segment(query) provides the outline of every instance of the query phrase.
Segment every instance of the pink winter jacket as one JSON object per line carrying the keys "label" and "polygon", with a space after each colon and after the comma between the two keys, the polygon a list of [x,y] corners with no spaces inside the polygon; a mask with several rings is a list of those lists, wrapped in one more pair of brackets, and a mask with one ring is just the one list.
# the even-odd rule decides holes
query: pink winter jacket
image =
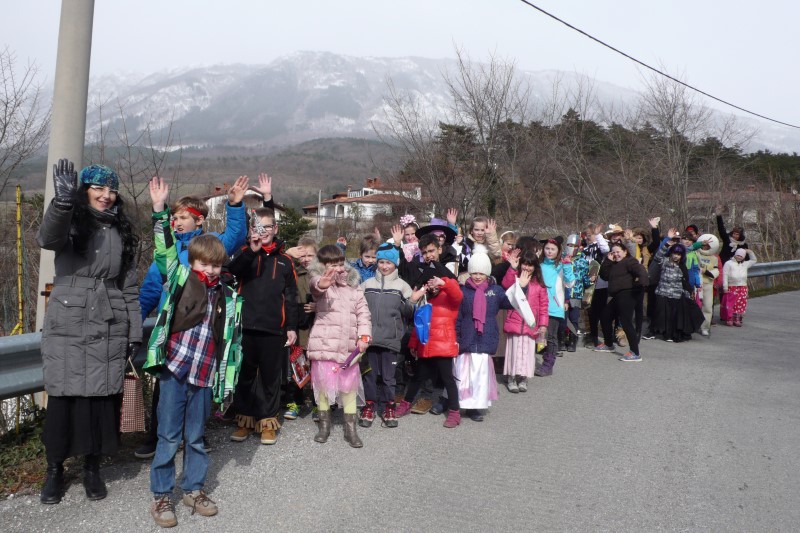
{"label": "pink winter jacket", "polygon": [[348,265],[344,265],[347,272],[347,284],[336,283],[324,290],[318,288],[317,283],[324,271],[324,266],[316,262],[309,267],[309,287],[316,303],[316,317],[308,339],[307,355],[310,360],[322,360],[343,363],[355,348],[358,338],[362,335],[371,335],[371,316],[363,291],[359,285],[359,273]]}
{"label": "pink winter jacket", "polygon": [[[549,321],[548,306],[548,295],[547,288],[540,285],[533,278],[529,283],[527,287],[526,297],[535,317],[536,321],[535,329],[531,330],[525,322],[521,314],[515,310],[510,310],[507,314],[503,329],[504,332],[517,335],[524,334],[535,338],[538,334],[538,328],[542,326],[548,326]],[[517,273],[513,268],[509,268],[504,277],[501,284],[506,290],[515,283]]]}

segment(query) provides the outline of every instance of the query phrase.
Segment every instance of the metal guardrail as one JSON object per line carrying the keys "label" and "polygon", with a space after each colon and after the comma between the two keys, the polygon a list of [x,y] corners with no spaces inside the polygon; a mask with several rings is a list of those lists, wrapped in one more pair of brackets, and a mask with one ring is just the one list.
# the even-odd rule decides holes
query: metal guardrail
{"label": "metal guardrail", "polygon": [[[41,342],[41,332],[0,337],[0,400],[19,396],[44,390],[42,359],[40,350]],[[146,343],[145,341],[134,359],[134,364],[140,368],[144,364],[146,357]],[[152,331],[155,320],[151,318],[145,321],[143,329],[143,338],[147,341]]]}
{"label": "metal guardrail", "polygon": [[[32,333],[19,335],[0,337],[0,400],[10,398],[44,390],[41,353],[40,354],[41,333]],[[748,272],[748,277],[767,277],[766,285],[771,287],[771,277],[775,275],[800,272],[800,260],[792,260],[768,263],[758,263],[750,268]],[[144,362],[146,355],[146,343],[145,342],[134,360],[139,368]],[[151,318],[144,322],[144,339],[148,339],[155,321]]]}

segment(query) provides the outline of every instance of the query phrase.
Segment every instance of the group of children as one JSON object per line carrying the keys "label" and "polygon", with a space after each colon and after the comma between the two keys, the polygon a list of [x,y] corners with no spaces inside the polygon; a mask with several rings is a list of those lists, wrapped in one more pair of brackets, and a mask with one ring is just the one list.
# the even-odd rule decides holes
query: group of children
{"label": "group of children", "polygon": [[[648,248],[644,239],[615,226],[607,239],[594,227],[584,235],[568,237],[565,251],[563,238],[540,240],[507,232],[498,236],[494,220],[476,216],[465,239],[456,226],[457,211],[449,210],[446,217],[421,228],[412,217],[404,216],[385,243],[379,233],[362,238],[358,260],[346,261],[344,240],[318,248],[316,241],[303,237],[295,248],[284,248],[272,209],[271,179],[262,174],[256,187],[266,203],[247,217],[242,201],[248,180],[241,176],[229,194],[227,231],[219,235],[201,232],[206,211],[188,196],[167,209],[168,186],[157,177],[150,182],[155,238],[155,260],[141,293],[144,315],[159,305],[157,322],[148,347],[147,370],[158,377],[160,393],[154,400],[154,447],[151,471],[152,515],[156,523],[165,528],[178,524],[171,495],[175,482],[175,456],[182,441],[184,445],[183,503],[205,517],[217,514],[217,505],[203,492],[209,459],[203,431],[213,402],[227,406],[237,424],[230,440],[243,443],[254,432],[263,444],[275,444],[283,420],[296,419],[303,405],[315,404],[316,442],[323,443],[330,438],[333,405],[339,405],[344,415],[344,440],[355,449],[364,446],[355,427],[370,427],[378,416],[385,427],[397,428],[398,419],[415,410],[416,396],[428,380],[442,394],[430,412],[445,415],[444,427],[455,428],[461,423],[461,410],[478,422],[498,395],[493,356],[504,351],[503,378],[510,393],[526,392],[530,377],[551,375],[560,350],[575,351],[578,320],[586,293],[594,292],[588,318],[598,347],[596,316],[606,330],[621,310],[643,316],[636,297],[625,299],[625,305],[610,306],[617,314],[594,307],[609,295],[591,262],[601,262],[620,232],[616,249],[630,254],[636,264],[647,266],[644,259],[678,256],[672,230],[658,249]],[[735,249],[723,288],[746,302],[746,262],[738,262],[742,252]],[[289,349],[309,360],[310,380],[290,380]],[[639,339],[642,321],[624,317],[627,337]],[[698,260],[701,277],[717,278],[709,261]],[[634,267],[624,267],[641,286],[650,285]],[[697,248],[708,250],[713,243],[699,239]],[[732,306],[739,318],[744,312],[744,303]],[[629,288],[623,281],[613,298]],[[741,230],[734,240],[741,250]]]}

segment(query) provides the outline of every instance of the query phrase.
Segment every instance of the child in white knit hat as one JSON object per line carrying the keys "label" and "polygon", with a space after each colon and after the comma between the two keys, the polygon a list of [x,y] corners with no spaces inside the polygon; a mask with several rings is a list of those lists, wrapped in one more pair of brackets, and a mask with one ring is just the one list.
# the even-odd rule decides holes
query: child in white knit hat
{"label": "child in white knit hat", "polygon": [[473,421],[483,421],[483,409],[488,408],[497,397],[497,388],[493,364],[491,358],[497,351],[500,335],[497,318],[500,309],[513,309],[503,288],[497,284],[491,276],[491,260],[486,253],[474,253],[468,263],[469,277],[462,288],[463,296],[456,324],[460,355],[456,358],[454,371],[458,384],[460,406]]}

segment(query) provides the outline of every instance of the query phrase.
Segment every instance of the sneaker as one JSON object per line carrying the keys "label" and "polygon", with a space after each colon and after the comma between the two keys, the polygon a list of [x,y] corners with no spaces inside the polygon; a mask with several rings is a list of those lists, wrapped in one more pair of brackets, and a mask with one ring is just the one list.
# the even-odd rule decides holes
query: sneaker
{"label": "sneaker", "polygon": [[625,362],[638,362],[642,361],[642,357],[639,355],[632,352],[627,352],[624,356],[620,357],[619,360]]}
{"label": "sneaker", "polygon": [[511,377],[509,377],[507,384],[507,388],[509,392],[513,393],[517,393],[519,392],[519,388],[515,378]]}
{"label": "sneaker", "polygon": [[170,495],[167,494],[159,496],[155,496],[153,503],[151,504],[150,513],[157,525],[163,528],[168,528],[176,526],[178,522],[176,517],[174,505],[170,499]]}
{"label": "sneaker", "polygon": [[414,414],[424,414],[428,413],[431,409],[433,405],[433,401],[428,398],[420,398],[411,406],[410,412]]}
{"label": "sneaker", "polygon": [[365,406],[362,409],[359,418],[358,422],[359,426],[367,428],[371,426],[374,420],[374,401],[367,401]]}
{"label": "sneaker", "polygon": [[139,459],[149,459],[154,457],[156,449],[157,444],[157,440],[151,441],[153,442],[148,441],[144,443],[135,450],[134,456]]}
{"label": "sneaker", "polygon": [[283,414],[284,419],[289,420],[294,420],[298,418],[300,411],[298,404],[294,402],[286,404],[286,410]]}
{"label": "sneaker", "polygon": [[398,427],[398,421],[396,415],[396,404],[394,402],[387,404],[387,405],[383,413],[383,421],[384,425],[388,428],[394,428]]}
{"label": "sneaker", "polygon": [[593,351],[598,352],[604,352],[609,353],[614,351],[613,347],[608,346],[603,343],[600,343],[593,348]]}
{"label": "sneaker", "polygon": [[522,393],[527,392],[528,388],[527,384],[527,380],[523,378],[523,379],[519,381],[517,385],[518,391]]}
{"label": "sneaker", "polygon": [[708,337],[710,332],[709,333],[709,329],[703,328],[700,332],[701,336]]}
{"label": "sneaker", "polygon": [[441,399],[436,403],[432,406],[430,410],[430,414],[438,416],[444,413],[446,409],[446,402]]}
{"label": "sneaker", "polygon": [[675,341],[671,338],[667,338],[666,340],[665,338],[666,342],[673,342]]}
{"label": "sneaker", "polygon": [[647,331],[643,333],[641,337],[644,340],[653,340],[655,339],[655,335],[650,331]]}
{"label": "sneaker", "polygon": [[216,503],[209,498],[202,489],[194,491],[185,492],[182,501],[187,506],[192,507],[192,514],[196,513],[207,517],[216,515],[218,511]]}
{"label": "sneaker", "polygon": [[397,403],[397,408],[395,414],[397,418],[407,415],[410,411],[411,407],[410,401],[402,400],[398,405]]}

